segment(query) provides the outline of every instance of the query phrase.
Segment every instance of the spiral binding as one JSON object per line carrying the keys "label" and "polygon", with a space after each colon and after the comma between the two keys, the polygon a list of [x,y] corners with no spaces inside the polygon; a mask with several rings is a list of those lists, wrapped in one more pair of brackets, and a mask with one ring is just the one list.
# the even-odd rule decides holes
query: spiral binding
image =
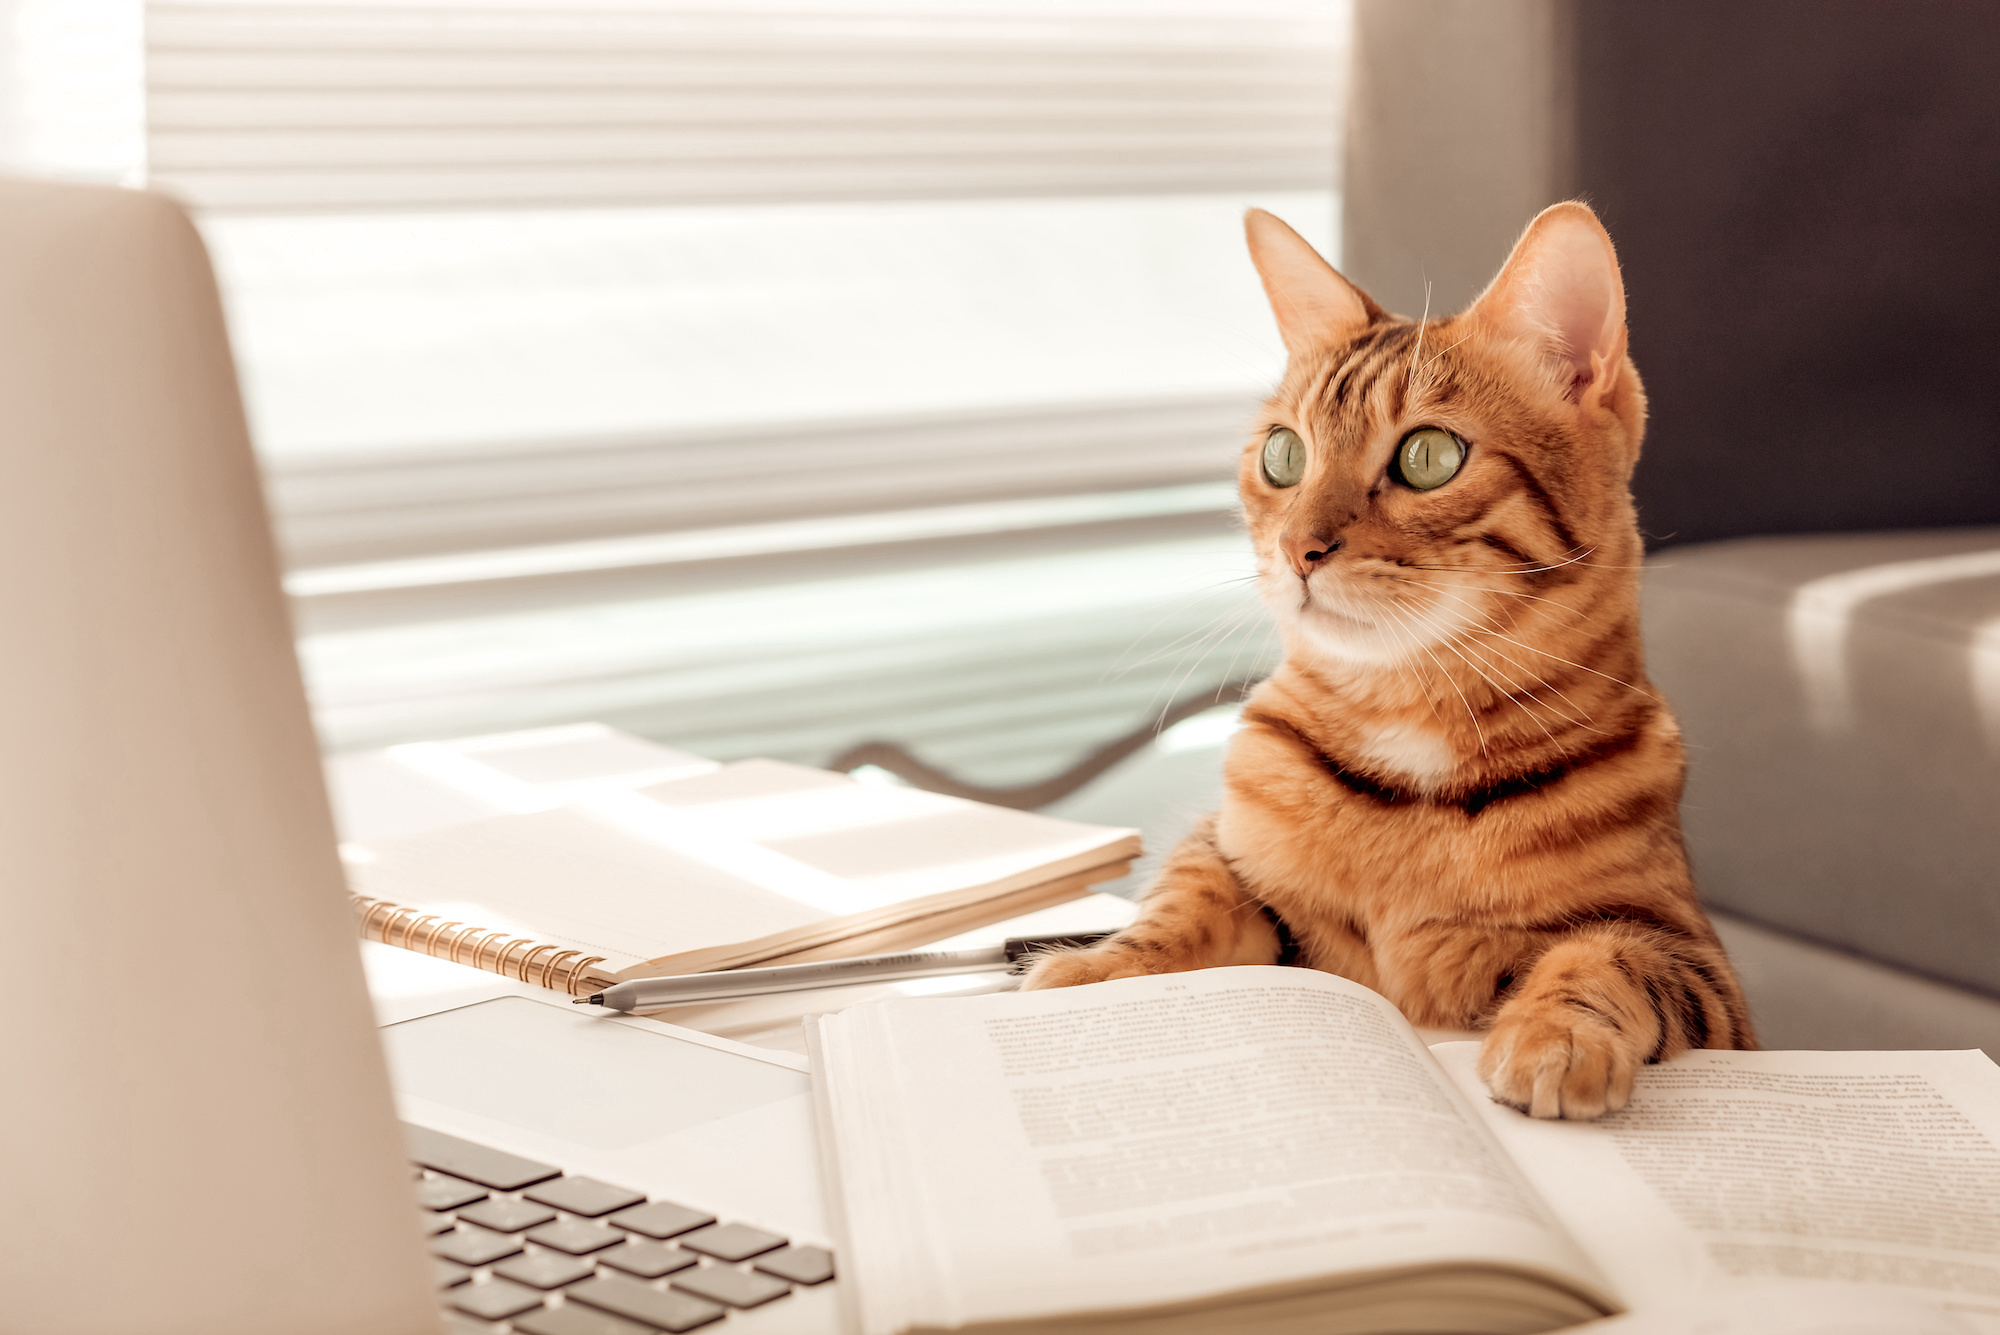
{"label": "spiral binding", "polygon": [[363,938],[473,966],[579,996],[601,990],[603,975],[587,976],[586,971],[606,958],[464,924],[386,901],[355,894],[353,899]]}

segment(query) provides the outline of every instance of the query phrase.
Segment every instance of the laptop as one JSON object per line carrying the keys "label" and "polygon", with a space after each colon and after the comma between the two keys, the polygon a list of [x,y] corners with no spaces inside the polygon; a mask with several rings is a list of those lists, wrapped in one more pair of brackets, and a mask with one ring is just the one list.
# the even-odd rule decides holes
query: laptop
{"label": "laptop", "polygon": [[0,663],[0,938],[7,1014],[0,1031],[0,1293],[0,1331],[45,1335],[433,1335],[442,1328],[544,1335],[629,1335],[652,1330],[831,1331],[836,1325],[801,1060],[635,1017],[590,1016],[553,995],[418,957],[374,961],[385,1013],[372,1009],[216,290],[200,240],[178,206],[148,193],[6,180],[0,183],[0,588],[10,633]]}
{"label": "laptop", "polygon": [[[454,1330],[514,1330],[526,1335],[627,1335],[631,1330],[707,1328],[744,1332],[832,1332],[838,1325],[804,1059],[633,1016],[592,1015],[553,993],[391,947],[368,944],[367,957],[394,1095],[415,1160],[427,1167],[420,1182],[434,1279]],[[644,1325],[611,1325],[611,1315]]]}

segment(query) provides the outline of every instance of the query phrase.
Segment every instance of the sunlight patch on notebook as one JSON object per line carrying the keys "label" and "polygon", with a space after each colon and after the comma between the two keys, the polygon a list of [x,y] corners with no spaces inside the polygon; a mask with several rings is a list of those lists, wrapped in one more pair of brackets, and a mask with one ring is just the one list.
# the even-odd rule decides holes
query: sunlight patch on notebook
{"label": "sunlight patch on notebook", "polygon": [[766,847],[842,878],[876,878],[941,866],[994,863],[1003,865],[1024,855],[1070,852],[1072,844],[1096,842],[1093,828],[1028,813],[966,804],[885,824],[763,841]]}

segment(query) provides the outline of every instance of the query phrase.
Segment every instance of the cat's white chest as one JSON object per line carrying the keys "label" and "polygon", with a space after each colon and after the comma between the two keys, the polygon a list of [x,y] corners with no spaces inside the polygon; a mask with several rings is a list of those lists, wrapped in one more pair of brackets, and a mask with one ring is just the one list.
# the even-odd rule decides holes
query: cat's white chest
{"label": "cat's white chest", "polygon": [[1373,772],[1387,777],[1398,778],[1423,791],[1430,791],[1440,786],[1453,772],[1457,760],[1442,734],[1415,724],[1395,723],[1381,726],[1366,736],[1355,758]]}

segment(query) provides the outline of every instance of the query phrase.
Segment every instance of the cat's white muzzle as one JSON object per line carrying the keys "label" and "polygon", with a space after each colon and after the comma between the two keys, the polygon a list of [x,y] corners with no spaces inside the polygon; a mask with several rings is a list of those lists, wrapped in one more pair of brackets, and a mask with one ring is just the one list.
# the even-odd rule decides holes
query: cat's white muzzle
{"label": "cat's white muzzle", "polygon": [[1418,660],[1462,631],[1465,618],[1439,599],[1426,595],[1416,605],[1393,603],[1371,591],[1358,591],[1350,587],[1337,568],[1322,565],[1303,580],[1278,563],[1270,563],[1259,576],[1259,593],[1279,623],[1319,653],[1333,660],[1389,666]]}

